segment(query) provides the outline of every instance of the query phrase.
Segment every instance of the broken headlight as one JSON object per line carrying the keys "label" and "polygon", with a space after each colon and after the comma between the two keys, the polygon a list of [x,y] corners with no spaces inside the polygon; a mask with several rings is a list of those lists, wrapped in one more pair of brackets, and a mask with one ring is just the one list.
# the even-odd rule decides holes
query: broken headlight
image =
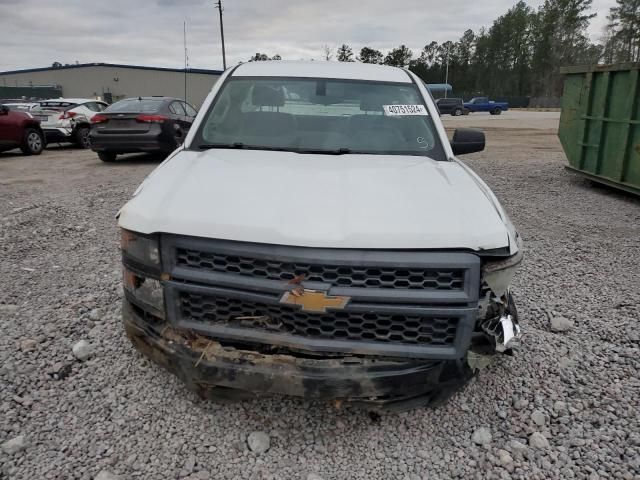
{"label": "broken headlight", "polygon": [[160,318],[164,318],[164,303],[163,288],[161,282],[158,280],[141,276],[130,270],[124,265],[123,272],[123,280],[125,291],[129,293],[135,300],[138,305],[156,316]]}
{"label": "broken headlight", "polygon": [[130,260],[139,266],[158,271],[160,270],[160,257],[158,241],[156,236],[150,235],[145,235],[127,230],[121,229],[121,248],[125,259]]}
{"label": "broken headlight", "polygon": [[123,257],[123,278],[124,288],[130,299],[135,302],[138,306],[160,318],[164,318],[164,306],[163,289],[160,279],[161,266],[158,237],[154,235],[145,235],[123,229],[121,229],[121,246]]}
{"label": "broken headlight", "polygon": [[505,295],[512,280],[523,258],[523,249],[520,237],[518,237],[518,252],[509,257],[497,259],[486,259],[482,269],[482,281],[490,288],[497,298],[502,299]]}

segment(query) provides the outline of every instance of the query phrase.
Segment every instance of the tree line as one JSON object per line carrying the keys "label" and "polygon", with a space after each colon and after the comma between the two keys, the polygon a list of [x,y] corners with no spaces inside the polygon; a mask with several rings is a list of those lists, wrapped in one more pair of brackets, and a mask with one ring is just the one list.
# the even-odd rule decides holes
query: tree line
{"label": "tree line", "polygon": [[[608,22],[601,42],[592,42],[586,32],[595,14],[591,12],[592,0],[547,0],[536,10],[521,0],[494,21],[490,27],[464,31],[458,41],[429,42],[417,53],[403,44],[386,52],[364,46],[357,55],[349,45],[341,45],[335,53],[335,59],[345,62],[354,61],[389,65],[408,68],[428,83],[443,83],[448,64],[448,82],[454,86],[456,92],[477,93],[498,96],[561,96],[562,80],[558,68],[568,65],[640,61],[640,0],[618,0],[607,16]],[[324,46],[322,56],[323,60],[333,60],[331,48]],[[266,54],[257,53],[250,61],[270,59]]]}

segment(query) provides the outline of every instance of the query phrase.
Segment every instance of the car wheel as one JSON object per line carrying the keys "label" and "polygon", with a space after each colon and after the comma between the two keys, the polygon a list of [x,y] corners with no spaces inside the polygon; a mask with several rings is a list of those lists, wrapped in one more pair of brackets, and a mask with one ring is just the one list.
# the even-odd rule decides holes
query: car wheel
{"label": "car wheel", "polygon": [[35,129],[26,129],[23,145],[21,147],[21,151],[26,155],[39,155],[43,151],[45,144],[44,136],[41,132]]}
{"label": "car wheel", "polygon": [[181,129],[177,129],[175,133],[175,148],[179,147],[183,144],[185,135]]}
{"label": "car wheel", "polygon": [[75,133],[75,139],[77,144],[79,148],[86,149],[90,148],[91,144],[90,137],[90,131],[89,127],[79,127]]}
{"label": "car wheel", "polygon": [[98,158],[104,162],[110,163],[115,161],[116,160],[117,154],[113,152],[112,152],[100,151],[102,152],[98,152]]}
{"label": "car wheel", "polygon": [[500,115],[502,112],[503,111],[499,108],[495,108],[491,111],[491,115]]}
{"label": "car wheel", "polygon": [[459,116],[463,115],[463,113],[462,109],[458,108],[457,108],[453,110],[452,115],[455,116]]}

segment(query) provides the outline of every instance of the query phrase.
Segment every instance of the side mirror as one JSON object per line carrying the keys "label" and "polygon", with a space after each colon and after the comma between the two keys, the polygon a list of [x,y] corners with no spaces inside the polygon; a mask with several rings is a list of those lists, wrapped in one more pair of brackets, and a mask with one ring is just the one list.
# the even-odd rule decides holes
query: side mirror
{"label": "side mirror", "polygon": [[0,105],[0,115],[3,115],[8,114],[9,110],[10,110],[9,107],[8,107],[4,105]]}
{"label": "side mirror", "polygon": [[460,155],[483,151],[485,147],[485,134],[481,130],[465,128],[455,129],[451,145],[454,155]]}

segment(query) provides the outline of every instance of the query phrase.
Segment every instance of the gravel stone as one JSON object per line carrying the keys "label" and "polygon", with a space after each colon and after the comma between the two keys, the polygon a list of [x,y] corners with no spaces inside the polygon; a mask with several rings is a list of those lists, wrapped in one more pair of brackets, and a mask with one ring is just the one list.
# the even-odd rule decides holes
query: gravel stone
{"label": "gravel stone", "polygon": [[550,445],[548,440],[545,436],[538,432],[533,432],[529,437],[529,445],[534,448],[540,449],[544,449],[549,448]]}
{"label": "gravel stone", "polygon": [[561,316],[555,316],[550,319],[550,326],[552,332],[567,332],[573,328],[574,322],[571,320]]}
{"label": "gravel stone", "polygon": [[309,473],[306,478],[306,480],[323,480],[323,477],[315,473]]}
{"label": "gravel stone", "polygon": [[251,451],[260,455],[266,452],[270,447],[270,437],[266,433],[257,431],[249,434],[247,438],[247,443]]}
{"label": "gravel stone", "polygon": [[527,446],[524,444],[516,440],[512,440],[510,444],[510,447],[513,452],[517,452],[521,453],[527,450]]}
{"label": "gravel stone", "polygon": [[7,441],[2,444],[2,449],[5,453],[9,455],[13,455],[19,452],[24,450],[28,447],[28,443],[24,435],[20,435]]}
{"label": "gravel stone", "polygon": [[[22,434],[29,444],[25,451],[11,455],[0,449],[0,478],[15,480],[94,480],[101,470],[124,479],[252,480],[304,479],[311,472],[328,479],[454,479],[575,480],[640,478],[640,398],[637,379],[640,368],[640,292],[637,281],[640,252],[640,199],[593,184],[564,170],[567,161],[557,137],[559,113],[511,111],[498,115],[442,116],[446,128],[485,128],[487,150],[461,158],[492,188],[524,239],[526,255],[511,287],[526,336],[513,356],[495,355],[492,364],[478,373],[470,384],[441,407],[369,417],[367,410],[344,403],[341,408],[313,399],[267,396],[235,403],[201,400],[173,376],[134,350],[123,331],[120,312],[123,293],[118,229],[114,216],[146,176],[159,164],[159,157],[123,154],[115,164],[104,165],[92,151],[54,144],[38,156],[22,156],[19,151],[0,153],[0,438],[1,444]],[[73,342],[83,339],[93,344],[96,353],[88,369],[71,354]],[[256,431],[270,435],[270,449],[260,456],[250,450],[246,434]],[[571,318],[576,324],[565,334],[550,332],[550,318]],[[469,437],[481,425],[494,437],[489,445],[479,447]],[[548,449],[529,446],[529,436],[537,430],[553,441]],[[537,409],[547,417],[544,425],[536,425],[531,416]],[[19,344],[26,339],[38,342],[35,350],[23,351]],[[190,474],[184,467],[190,456],[197,459]]]}
{"label": "gravel stone", "polygon": [[105,470],[101,470],[94,478],[94,480],[122,480],[124,479],[120,476],[112,473],[112,472]]}
{"label": "gravel stone", "polygon": [[561,413],[567,410],[567,406],[566,402],[560,401],[555,401],[553,405],[553,410],[557,413]]}
{"label": "gravel stone", "polygon": [[21,352],[31,352],[36,350],[38,345],[38,341],[31,339],[25,339],[20,342],[19,348],[20,347]]}
{"label": "gravel stone", "polygon": [[196,462],[196,460],[195,456],[189,456],[185,462],[183,469],[188,473],[191,473],[193,470],[195,466]]}
{"label": "gravel stone", "polygon": [[536,410],[531,413],[531,419],[533,423],[539,426],[544,426],[546,423],[546,415],[542,412],[540,410]]}
{"label": "gravel stone", "polygon": [[7,314],[12,314],[18,311],[18,307],[17,305],[9,304],[0,304],[0,313]]}
{"label": "gravel stone", "polygon": [[472,440],[475,444],[480,445],[486,445],[490,444],[492,440],[492,436],[491,432],[488,428],[484,427],[480,427],[473,432],[472,436]]}
{"label": "gravel stone", "polygon": [[85,340],[81,340],[74,344],[72,350],[74,355],[78,360],[85,361],[93,355],[93,347],[90,343]]}
{"label": "gravel stone", "polygon": [[522,410],[528,407],[529,403],[530,402],[526,399],[519,398],[519,399],[514,400],[513,407],[517,410]]}
{"label": "gravel stone", "polygon": [[513,463],[513,459],[509,452],[505,450],[500,449],[499,451],[498,449],[498,455],[499,461],[502,466],[507,466],[512,464]]}

